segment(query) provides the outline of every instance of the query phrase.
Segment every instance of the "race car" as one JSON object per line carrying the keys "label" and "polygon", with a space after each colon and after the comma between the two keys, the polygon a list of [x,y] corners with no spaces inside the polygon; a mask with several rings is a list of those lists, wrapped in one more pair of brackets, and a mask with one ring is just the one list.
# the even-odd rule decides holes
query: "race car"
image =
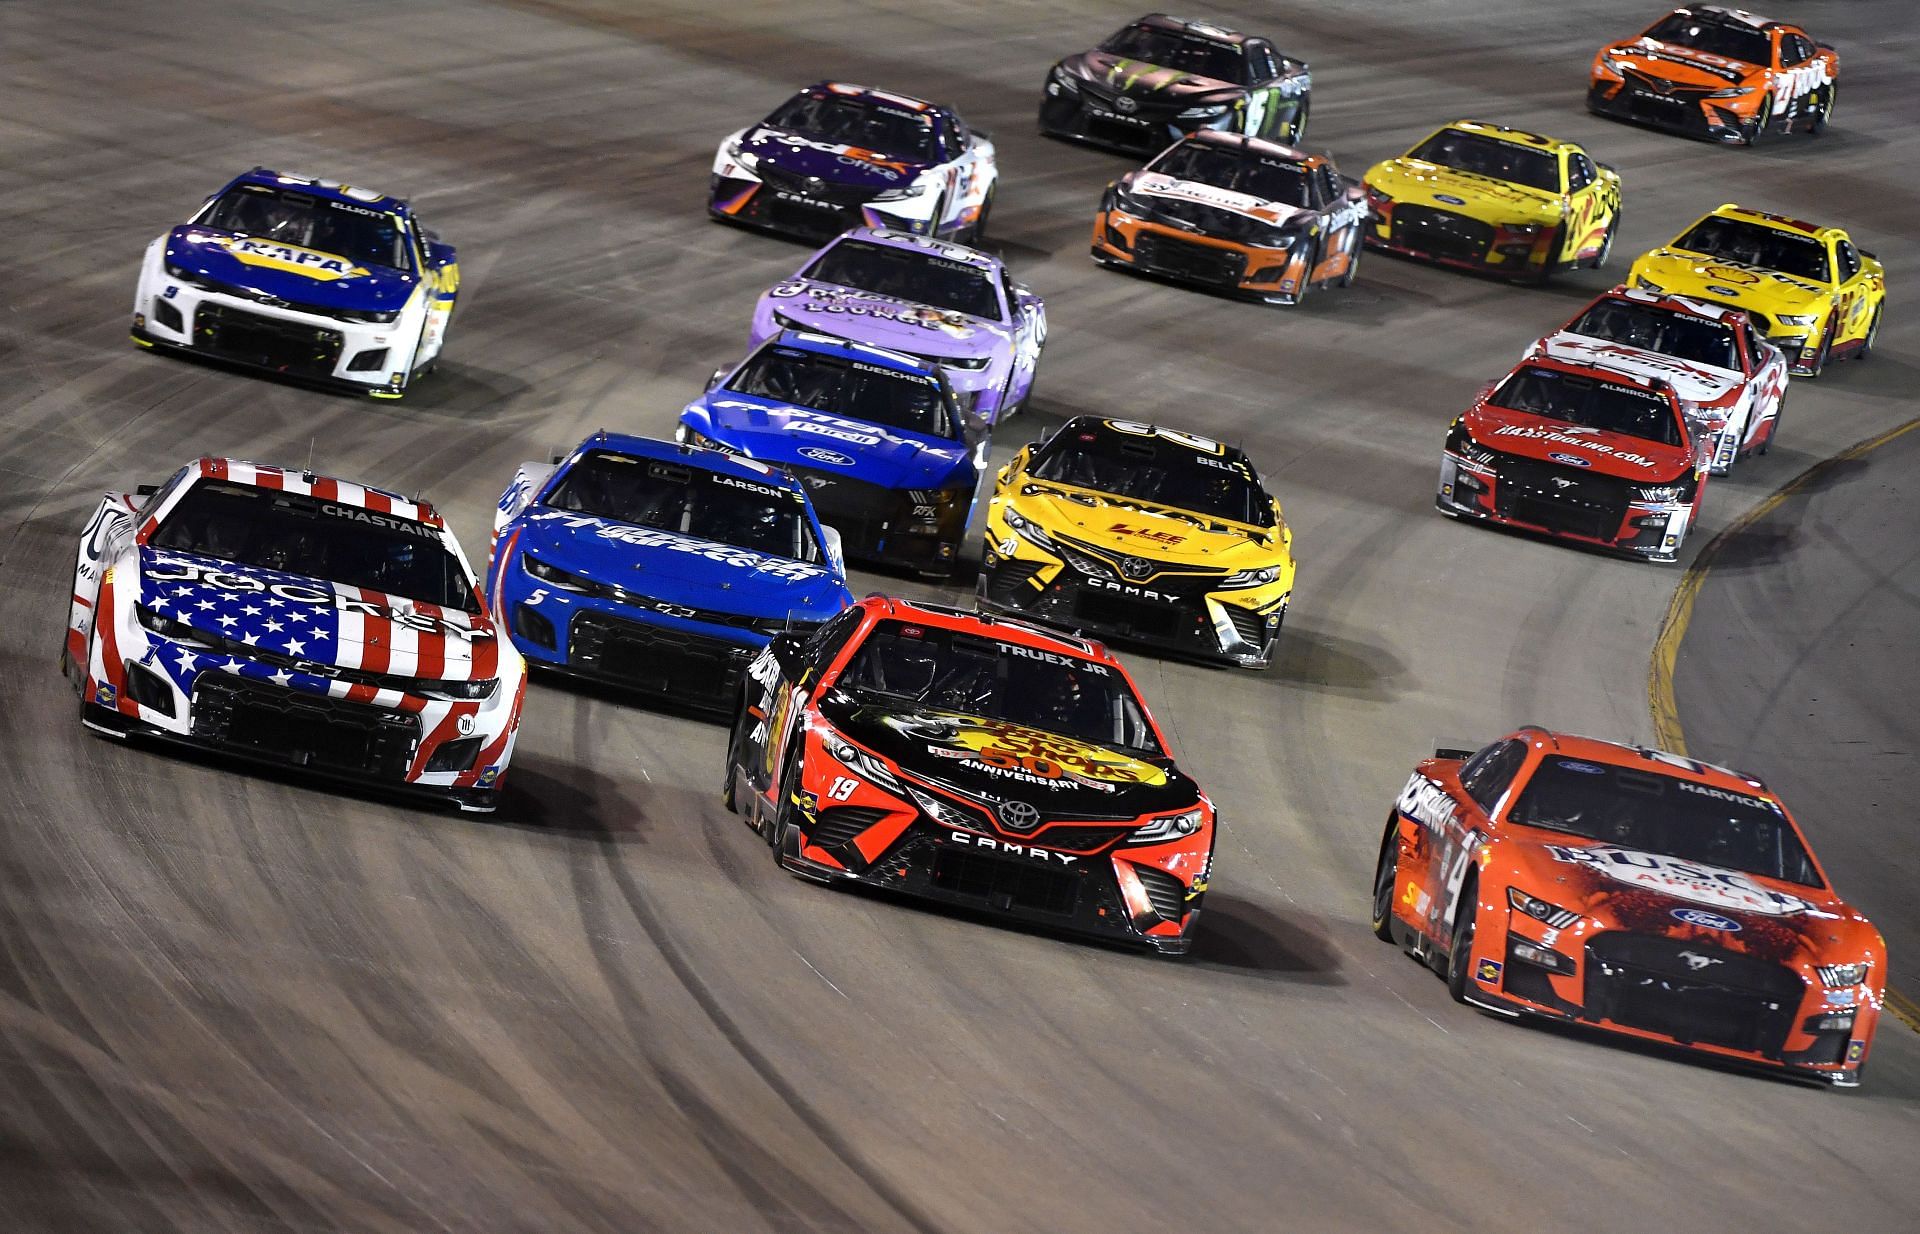
{"label": "race car", "polygon": [[105,736],[183,744],[383,789],[446,799],[466,811],[491,811],[499,799],[515,744],[525,687],[525,663],[487,615],[476,579],[443,517],[422,501],[324,476],[224,458],[202,458],[179,469],[163,484],[104,496],[81,535],[61,664],[80,696],[84,726]]}
{"label": "race car", "polygon": [[1696,435],[1704,439],[1711,474],[1725,475],[1736,461],[1756,451],[1764,454],[1775,439],[1788,385],[1786,358],[1739,311],[1700,301],[1620,287],[1600,295],[1562,328],[1532,345],[1523,358],[1543,358],[1603,367],[1671,384]]}
{"label": "race car", "polygon": [[960,406],[992,424],[1022,407],[1030,396],[1047,330],[1044,303],[1031,289],[1015,281],[999,259],[976,249],[887,229],[858,228],[843,234],[812,256],[796,274],[763,294],[754,312],[749,346],[758,347],[784,330],[802,330],[870,343],[939,364]]}
{"label": "race car", "polygon": [[1094,221],[1091,251],[1096,262],[1252,296],[1272,304],[1297,304],[1313,287],[1350,285],[1358,269],[1367,210],[1364,192],[1340,176],[1330,159],[1252,138],[1203,132],[1181,140],[1146,166],[1109,185]]}
{"label": "race car", "polygon": [[717,372],[706,393],[682,411],[675,437],[682,442],[741,454],[788,471],[803,484],[821,521],[837,530],[850,557],[865,561],[905,567],[933,577],[950,575],[958,563],[987,446],[986,425],[956,403],[939,365],[899,352],[802,331],[786,331],[754,350],[736,369]]}
{"label": "race car", "polygon": [[1476,751],[1443,749],[1417,767],[1389,813],[1373,881],[1372,929],[1444,974],[1453,998],[1497,1014],[1575,1022],[1850,1087],[1858,1086],[1884,1003],[1887,979],[1885,940],[1866,918],[1838,897],[1781,800],[1754,777],[1656,750],[1525,727]]}
{"label": "race car", "polygon": [[771,845],[782,868],[822,883],[858,884],[980,910],[1016,921],[1178,956],[1190,949],[1208,882],[1216,830],[1214,805],[1168,755],[1167,744],[1125,670],[1100,644],[1040,632],[1030,626],[877,595],[862,600],[807,639],[782,633],[754,662],[741,697],[727,753],[723,800]]}
{"label": "race car", "polygon": [[1132,22],[1093,49],[1054,63],[1047,75],[1039,111],[1039,128],[1043,134],[1139,154],[1154,154],[1188,133],[1204,130],[1228,132],[1296,144],[1305,138],[1312,82],[1307,64],[1281,54],[1270,39],[1156,13]]}
{"label": "race car", "polygon": [[1363,178],[1371,213],[1365,239],[1368,246],[1445,265],[1541,282],[1560,270],[1580,267],[1599,268],[1608,260],[1621,213],[1621,178],[1613,168],[1595,161],[1578,145],[1503,126],[1463,120],[1444,126],[1403,156],[1374,165]]}
{"label": "race car", "polygon": [[672,443],[601,432],[590,437],[556,464],[522,463],[496,508],[488,588],[492,607],[531,666],[657,696],[689,709],[730,711],[745,667],[775,632],[808,633],[851,602],[834,532],[819,525],[800,485],[789,476],[746,458]]}
{"label": "race car", "polygon": [[408,202],[367,189],[255,167],[210,197],[187,222],[151,242],[145,251],[133,309],[131,338],[142,347],[190,353],[389,400],[402,397],[413,379],[432,370],[442,350],[460,282],[455,250],[424,227]]}
{"label": "race car", "polygon": [[1143,423],[1083,416],[1068,421],[1043,442],[1028,444],[998,473],[986,520],[982,570],[977,581],[976,602],[981,611],[1022,616],[1077,631],[1088,631],[1186,656],[1261,670],[1272,661],[1293,585],[1292,532],[1243,451],[1204,437]]}
{"label": "race car", "polygon": [[1856,247],[1845,230],[1727,204],[1704,216],[1668,245],[1650,251],[1634,261],[1627,283],[1634,288],[1710,301],[1744,311],[1786,355],[1793,375],[1819,377],[1831,359],[1868,357],[1876,339],[1886,292],[1884,268],[1872,253]]}
{"label": "race car", "polygon": [[997,177],[995,147],[984,135],[970,130],[956,111],[907,96],[838,82],[821,82],[800,91],[760,123],[732,134],[721,143],[711,172],[710,217],[803,238],[824,239],[861,224],[975,244],[985,231]]}
{"label": "race car", "polygon": [[1594,58],[1587,104],[1594,113],[1727,143],[1754,145],[1765,135],[1791,132],[1798,126],[1815,135],[1825,131],[1833,112],[1839,58],[1831,46],[1814,42],[1799,26],[1717,6],[1692,6],[1672,11],[1635,39],[1608,44]]}
{"label": "race car", "polygon": [[1449,517],[1494,523],[1662,562],[1674,561],[1699,510],[1706,485],[1707,463],[1671,384],[1606,368],[1542,358],[1524,361],[1503,379],[1484,390],[1473,407],[1452,422],[1443,452],[1435,506]]}

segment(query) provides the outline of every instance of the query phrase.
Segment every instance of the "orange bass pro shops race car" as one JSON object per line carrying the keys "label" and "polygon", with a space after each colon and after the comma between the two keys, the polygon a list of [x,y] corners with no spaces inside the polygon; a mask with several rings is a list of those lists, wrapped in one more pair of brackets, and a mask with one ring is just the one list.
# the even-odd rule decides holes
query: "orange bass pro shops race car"
{"label": "orange bass pro shops race car", "polygon": [[1671,754],[1527,727],[1474,752],[1442,750],[1418,766],[1389,814],[1374,878],[1373,931],[1444,973],[1453,997],[1491,1012],[1570,1021],[1825,1080],[1838,1087],[1856,1086],[1869,1052],[1887,990],[1885,941],[1865,917],[1838,898],[1784,805],[1757,779]]}

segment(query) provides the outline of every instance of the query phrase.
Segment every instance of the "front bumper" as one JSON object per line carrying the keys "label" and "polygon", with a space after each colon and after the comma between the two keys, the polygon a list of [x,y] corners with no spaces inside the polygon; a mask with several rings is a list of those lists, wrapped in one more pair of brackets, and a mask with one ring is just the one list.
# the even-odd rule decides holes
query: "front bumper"
{"label": "front bumper", "polygon": [[734,175],[713,174],[710,180],[709,214],[716,219],[792,237],[816,241],[828,240],[851,228],[863,226],[888,228],[923,235],[932,234],[934,223],[931,217],[934,201],[931,194],[895,202],[875,202],[876,188],[846,188],[829,184],[810,185],[798,177],[790,177],[766,168],[755,179],[736,165]]}
{"label": "front bumper", "polygon": [[[1218,116],[1204,119],[1181,119],[1182,105],[1128,98],[1097,85],[1069,89],[1050,79],[1044,87],[1037,117],[1041,134],[1129,154],[1154,156],[1192,132],[1203,130],[1239,132],[1242,110],[1230,107]],[[1275,120],[1270,132],[1293,132],[1305,95],[1284,100],[1285,118]],[[1121,110],[1131,104],[1133,111]]]}
{"label": "front bumper", "polygon": [[1135,216],[1116,209],[1095,216],[1090,251],[1097,261],[1216,290],[1254,296],[1271,303],[1294,304],[1309,273],[1305,256],[1296,257],[1291,248],[1265,246],[1214,238]]}
{"label": "front bumper", "polygon": [[403,311],[393,323],[353,322],[259,302],[239,295],[162,277],[143,280],[131,328],[132,339],[144,346],[181,351],[314,384],[379,396],[398,397],[411,375],[421,323],[411,311]]}
{"label": "front bumper", "polygon": [[1627,481],[1502,454],[1485,463],[1444,451],[1435,503],[1441,512],[1664,562],[1675,561],[1698,501],[1654,503],[1636,500]]}
{"label": "front bumper", "polygon": [[1592,83],[1587,99],[1588,110],[1600,115],[1725,144],[1738,144],[1749,140],[1755,118],[1723,105],[1734,100],[1708,101],[1708,88],[1672,86],[1663,91],[1653,78],[1636,78],[1629,80],[1600,77]]}
{"label": "front bumper", "polygon": [[[1494,224],[1455,211],[1396,201],[1382,209],[1377,203],[1362,229],[1363,243],[1369,248],[1455,268],[1519,279],[1538,278],[1556,268],[1550,252],[1556,233],[1554,228],[1532,224]],[[1530,233],[1522,227],[1535,227]]]}

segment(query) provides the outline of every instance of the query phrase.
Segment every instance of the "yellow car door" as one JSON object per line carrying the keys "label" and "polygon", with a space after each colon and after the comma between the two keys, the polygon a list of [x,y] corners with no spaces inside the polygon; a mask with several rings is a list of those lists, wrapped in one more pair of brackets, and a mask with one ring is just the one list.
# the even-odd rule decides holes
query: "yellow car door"
{"label": "yellow car door", "polygon": [[1553,257],[1554,262],[1578,262],[1590,260],[1601,254],[1617,204],[1609,184],[1587,154],[1577,146],[1567,145],[1562,152],[1562,178],[1566,203],[1566,220],[1562,234],[1562,248]]}

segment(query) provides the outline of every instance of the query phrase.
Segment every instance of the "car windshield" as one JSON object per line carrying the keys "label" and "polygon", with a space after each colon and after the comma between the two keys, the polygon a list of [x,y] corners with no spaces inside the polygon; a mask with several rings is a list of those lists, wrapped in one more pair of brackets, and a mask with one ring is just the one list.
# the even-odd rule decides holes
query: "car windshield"
{"label": "car windshield", "polygon": [[1304,169],[1296,163],[1237,149],[1225,149],[1198,142],[1187,141],[1175,146],[1150,166],[1149,170],[1179,179],[1198,182],[1289,206],[1310,208],[1314,206],[1309,179]]}
{"label": "car windshield", "polygon": [[923,163],[939,162],[930,114],[838,94],[803,92],[785,103],[767,118],[765,124],[834,144],[845,145]]}
{"label": "car windshield", "polygon": [[544,500],[549,507],[707,540],[763,554],[817,564],[822,558],[801,495],[792,489],[668,461],[636,457],[606,450],[590,450],[562,474],[557,485]]}
{"label": "car windshield", "polygon": [[951,260],[930,252],[845,238],[823,251],[801,277],[994,321],[1005,321],[991,270],[965,262]]}
{"label": "car windshield", "polygon": [[1121,30],[1100,45],[1099,50],[1150,65],[1173,69],[1192,75],[1232,84],[1246,84],[1245,56],[1241,47],[1184,32],[1136,24]]}
{"label": "car windshield", "polygon": [[963,631],[888,619],[877,624],[853,655],[835,684],[856,694],[903,699],[930,709],[1026,726],[1096,744],[1151,755],[1162,753],[1145,711],[1128,682],[1113,667],[1068,654],[1037,650]]}
{"label": "car windshield", "polygon": [[1553,756],[1546,759],[1529,779],[1508,815],[1509,821],[1693,862],[1813,887],[1824,885],[1798,835],[1778,807],[1759,798],[1715,788],[1663,773]]}
{"label": "car windshield", "polygon": [[1657,393],[1590,376],[1525,365],[1510,375],[1488,400],[1490,404],[1572,424],[1671,445],[1684,444],[1676,413],[1667,400]]}
{"label": "car windshield", "polygon": [[1743,220],[1711,216],[1697,224],[1676,241],[1674,247],[1732,263],[1770,270],[1820,283],[1830,282],[1830,268],[1825,247],[1817,238]]}
{"label": "car windshield", "polygon": [[1272,503],[1243,459],[1225,455],[1219,445],[1196,438],[1193,446],[1158,433],[1136,435],[1115,430],[1068,425],[1042,446],[1029,472],[1036,478],[1260,527],[1273,525]]}
{"label": "car windshield", "polygon": [[1445,129],[1429,138],[1411,152],[1408,157],[1503,181],[1552,192],[1560,191],[1559,161],[1555,153],[1456,129]]}
{"label": "car windshield", "polygon": [[311,496],[204,478],[183,495],[149,539],[154,547],[202,555],[241,565],[283,572],[471,613],[480,611],[473,580],[435,527],[406,518]]}
{"label": "car windshield", "polygon": [[1766,32],[1735,22],[1715,20],[1682,11],[1667,16],[1646,31],[1644,36],[1671,45],[1707,53],[1748,64],[1769,65],[1772,57],[1770,38]]}
{"label": "car windshield", "polygon": [[726,387],[732,391],[833,414],[860,421],[940,438],[957,439],[958,419],[939,380],[933,376],[901,371],[862,361],[775,345],[766,346],[743,365]]}
{"label": "car windshield", "polygon": [[1568,332],[1659,353],[1687,361],[1735,371],[1741,370],[1733,328],[1723,322],[1684,312],[1607,297],[1598,301],[1567,327]]}
{"label": "car windshield", "polygon": [[335,201],[293,189],[243,183],[225,192],[211,207],[202,221],[208,227],[336,255],[358,265],[372,265],[405,270],[412,268],[406,236],[396,215],[366,206]]}

